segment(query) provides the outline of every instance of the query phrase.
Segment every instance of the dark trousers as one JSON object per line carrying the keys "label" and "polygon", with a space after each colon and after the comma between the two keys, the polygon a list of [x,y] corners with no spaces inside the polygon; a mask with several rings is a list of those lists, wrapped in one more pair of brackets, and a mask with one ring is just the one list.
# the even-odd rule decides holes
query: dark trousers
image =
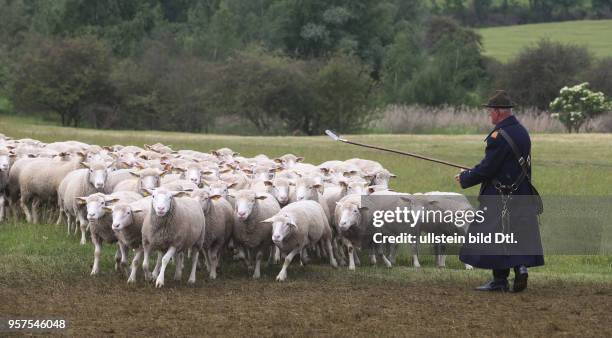
{"label": "dark trousers", "polygon": [[[510,269],[492,269],[493,273],[494,279],[499,280],[504,280],[508,278],[510,273]],[[518,270],[522,267],[521,266],[517,266],[513,268],[515,273],[515,275],[517,275],[521,272]]]}

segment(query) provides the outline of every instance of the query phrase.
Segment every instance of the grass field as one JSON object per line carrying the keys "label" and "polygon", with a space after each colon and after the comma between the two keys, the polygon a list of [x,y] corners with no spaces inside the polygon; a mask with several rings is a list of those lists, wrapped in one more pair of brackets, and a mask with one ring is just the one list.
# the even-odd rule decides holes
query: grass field
{"label": "grass field", "polygon": [[[489,271],[465,271],[456,257],[449,257],[447,269],[433,268],[433,259],[425,249],[420,270],[409,267],[407,254],[400,255],[399,266],[391,270],[366,264],[354,273],[324,265],[292,266],[289,270],[289,282],[281,284],[272,281],[280,267],[265,267],[261,281],[250,281],[243,266],[225,261],[218,281],[208,281],[201,272],[194,288],[169,280],[166,289],[158,290],[140,280],[134,287],[126,285],[124,277],[112,270],[111,259],[114,250],[107,246],[103,253],[101,275],[92,279],[89,274],[93,251],[90,245],[80,246],[76,238],[66,236],[64,228],[49,224],[35,225],[4,223],[0,227],[0,316],[59,316],[69,319],[72,335],[146,334],[157,335],[336,335],[349,336],[426,335],[430,336],[469,335],[506,336],[522,335],[537,336],[562,335],[611,336],[612,256],[546,256],[546,266],[530,270],[530,289],[521,295],[474,293],[471,288],[489,277]],[[161,142],[175,147],[206,151],[227,146],[247,156],[262,153],[275,156],[290,152],[302,155],[309,162],[359,157],[377,160],[400,177],[392,185],[398,191],[460,191],[452,179],[456,170],[336,143],[324,137],[238,137],[157,132],[101,131],[38,125],[29,120],[0,117],[0,132],[17,138],[30,137],[46,142],[71,139],[100,144],[137,144]],[[607,196],[612,186],[612,135],[584,134],[580,135],[532,135],[535,184],[544,196]],[[484,135],[443,136],[439,135],[358,135],[350,139],[429,155],[468,165],[476,163],[482,156]],[[477,187],[463,193],[475,195]]]}
{"label": "grass field", "polygon": [[542,38],[547,38],[551,40],[585,46],[598,57],[608,57],[612,56],[612,40],[609,33],[612,32],[612,20],[586,20],[584,21],[573,21],[552,23],[532,24],[487,28],[479,29],[478,32],[482,35],[485,54],[493,57],[503,62],[507,61],[518,54],[523,48],[534,44]]}

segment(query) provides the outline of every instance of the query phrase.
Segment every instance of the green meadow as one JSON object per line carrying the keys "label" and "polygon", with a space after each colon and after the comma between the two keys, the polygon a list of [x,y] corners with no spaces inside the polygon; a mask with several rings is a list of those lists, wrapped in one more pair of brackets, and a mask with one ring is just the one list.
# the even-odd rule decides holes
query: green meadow
{"label": "green meadow", "polygon": [[524,48],[534,44],[543,38],[565,43],[585,46],[597,57],[602,58],[612,56],[612,20],[585,20],[583,21],[575,21],[507,26],[478,29],[478,33],[483,36],[484,53],[501,61],[506,62],[517,55]]}

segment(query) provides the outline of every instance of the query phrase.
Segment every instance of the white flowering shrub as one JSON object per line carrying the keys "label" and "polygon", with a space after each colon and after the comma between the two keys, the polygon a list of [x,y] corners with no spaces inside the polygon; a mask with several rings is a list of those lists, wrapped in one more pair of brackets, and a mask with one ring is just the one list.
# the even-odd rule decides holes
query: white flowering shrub
{"label": "white flowering shrub", "polygon": [[593,92],[588,88],[589,84],[587,82],[571,87],[563,87],[560,91],[560,95],[550,103],[551,116],[560,120],[571,134],[572,131],[578,132],[581,126],[589,119],[604,112],[612,109],[612,104],[606,101],[605,95],[601,92]]}

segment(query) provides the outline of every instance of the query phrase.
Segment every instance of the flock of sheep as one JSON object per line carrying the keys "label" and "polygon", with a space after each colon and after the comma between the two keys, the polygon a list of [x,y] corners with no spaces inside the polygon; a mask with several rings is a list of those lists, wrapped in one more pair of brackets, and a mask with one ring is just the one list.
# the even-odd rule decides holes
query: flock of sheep
{"label": "flock of sheep", "polygon": [[[260,266],[265,257],[269,263],[278,263],[284,256],[284,262],[276,280],[286,281],[288,266],[297,254],[302,265],[314,258],[326,260],[331,266],[346,265],[352,270],[360,264],[356,249],[370,249],[370,258],[375,265],[377,255],[390,268],[394,263],[398,245],[376,245],[368,236],[369,223],[360,197],[371,194],[400,194],[389,190],[389,180],[395,176],[377,162],[363,159],[324,162],[318,165],[304,163],[303,158],[290,154],[271,159],[264,155],[246,158],[225,147],[208,153],[189,150],[174,150],[163,144],[146,145],[142,147],[117,145],[105,147],[74,141],[44,143],[31,139],[16,140],[0,135],[0,220],[10,217],[37,224],[46,217],[66,226],[68,234],[80,234],[80,243],[85,245],[88,232],[94,248],[94,258],[91,275],[99,274],[102,244],[117,244],[114,267],[129,274],[128,283],[136,282],[138,266],[141,260],[145,280],[154,280],[157,287],[163,287],[166,267],[171,260],[175,263],[175,280],[181,280],[184,261],[190,258],[191,268],[188,283],[195,283],[197,266],[204,265],[211,279],[215,279],[222,256],[244,261],[255,279],[260,277]],[[418,228],[417,231],[449,231],[448,227],[441,230],[439,226]],[[154,271],[149,270],[151,254],[158,253]],[[444,253],[437,251],[437,265],[444,266]],[[413,265],[419,267],[417,251],[413,246]],[[134,253],[129,270],[128,259],[130,251]],[[471,208],[467,200],[460,208]],[[395,233],[393,227],[388,227],[386,232]]]}

